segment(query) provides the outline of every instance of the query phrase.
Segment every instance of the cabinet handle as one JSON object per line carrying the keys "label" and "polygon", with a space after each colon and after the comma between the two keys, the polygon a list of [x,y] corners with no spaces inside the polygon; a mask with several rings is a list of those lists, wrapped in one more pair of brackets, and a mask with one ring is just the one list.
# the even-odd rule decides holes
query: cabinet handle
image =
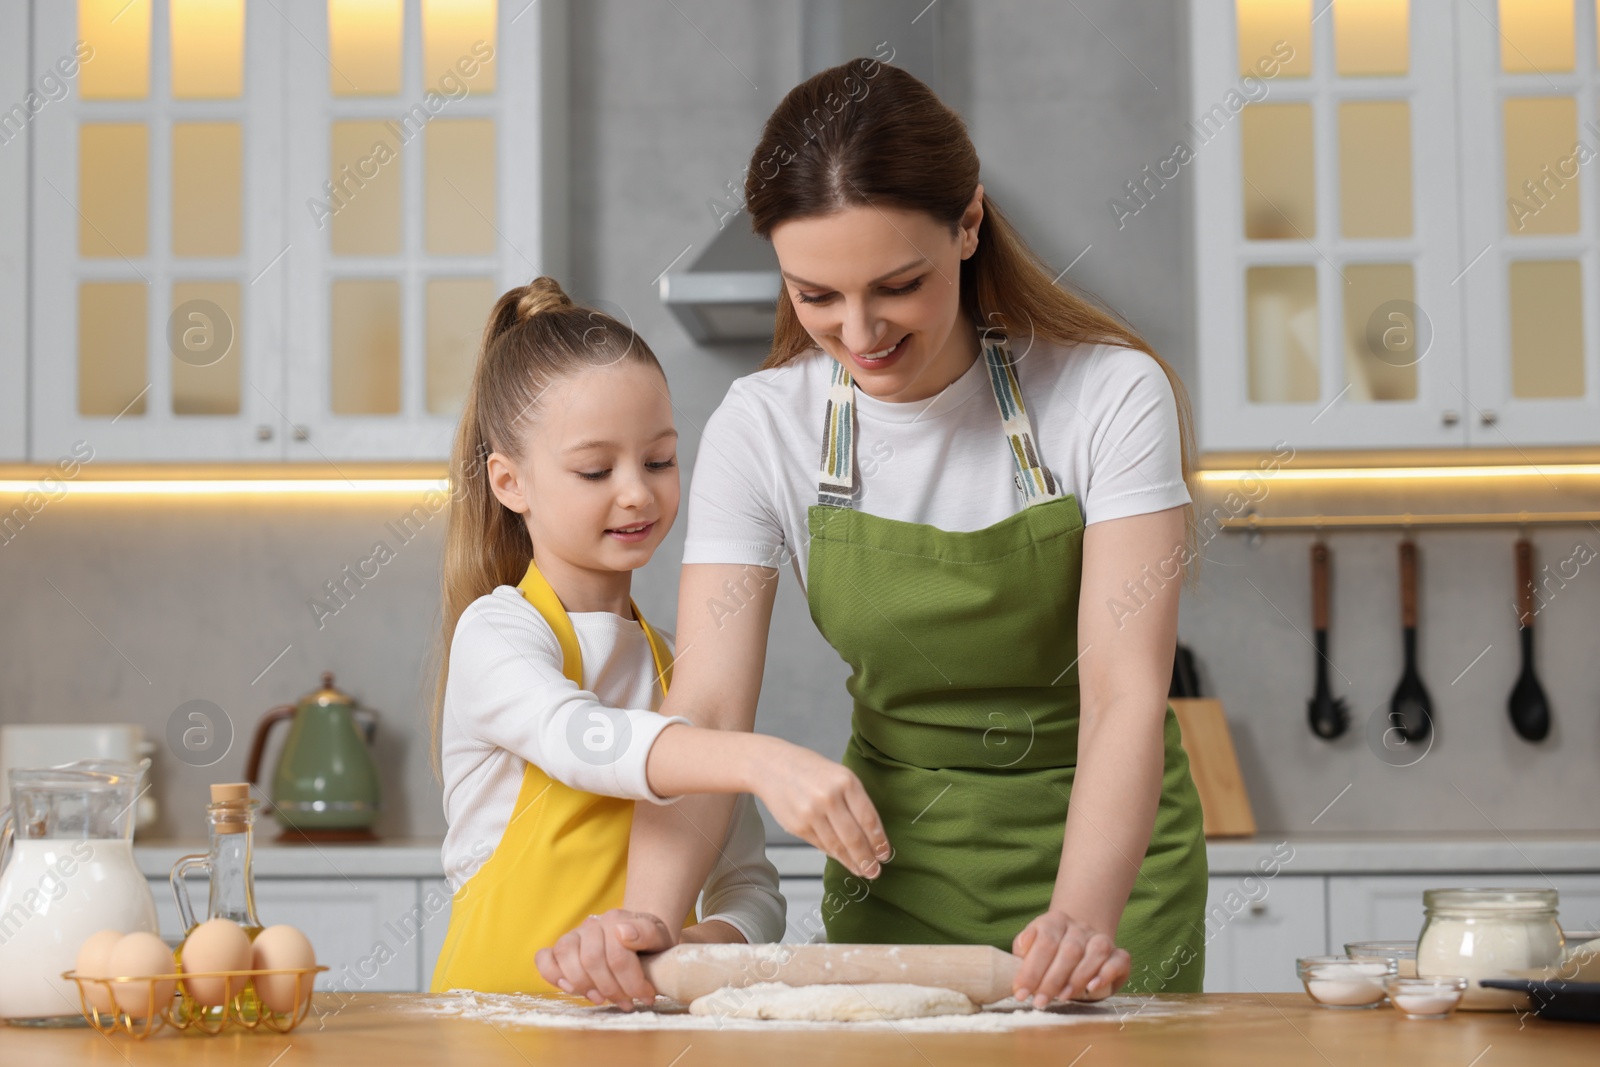
{"label": "cabinet handle", "polygon": [[1267,912],[1267,905],[1262,901],[1256,901],[1251,903],[1249,909],[1252,916],[1259,917],[1264,916]]}
{"label": "cabinet handle", "polygon": [[294,439],[298,441],[305,441],[309,439],[309,431],[307,427],[303,425],[295,425],[293,429]]}
{"label": "cabinet handle", "polygon": [[1497,413],[1491,409],[1485,409],[1480,412],[1480,419],[1482,424],[1486,426],[1493,425],[1497,422]]}
{"label": "cabinet handle", "polygon": [[256,428],[256,437],[258,441],[270,441],[273,437],[273,428],[267,424],[259,424]]}
{"label": "cabinet handle", "polygon": [[1451,409],[1447,409],[1442,412],[1441,419],[1444,426],[1452,426],[1457,424],[1460,416],[1458,411]]}

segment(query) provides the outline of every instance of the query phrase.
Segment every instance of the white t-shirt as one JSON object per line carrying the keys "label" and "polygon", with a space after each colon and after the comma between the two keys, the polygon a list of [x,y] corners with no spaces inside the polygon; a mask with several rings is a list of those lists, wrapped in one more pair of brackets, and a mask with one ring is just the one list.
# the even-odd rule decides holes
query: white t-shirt
{"label": "white t-shirt", "polygon": [[[552,778],[577,790],[666,804],[649,787],[644,768],[651,745],[667,724],[689,720],[656,712],[664,696],[641,624],[606,611],[570,613],[583,661],[583,689],[562,674],[563,657],[554,630],[517,588],[503,584],[466,607],[454,633],[442,720],[441,753],[447,828],[441,856],[452,891],[458,890],[497,848],[512,814],[527,764],[534,763]],[[775,868],[766,857],[764,828],[749,795],[739,795],[717,863],[703,887],[702,918],[726,920],[752,943],[782,939],[786,910]],[[611,742],[597,754],[596,738]],[[656,630],[671,648],[672,634]]]}
{"label": "white t-shirt", "polygon": [[[806,509],[816,502],[823,419],[833,360],[818,349],[781,368],[760,371],[736,380],[704,428],[690,489],[684,562],[778,565],[789,559],[804,589],[809,542]],[[1158,363],[1145,352],[1111,345],[1055,346],[1038,341],[1017,364],[1018,381],[1042,459],[1066,493],[1076,494],[1086,524],[1182,506],[1191,499],[1183,478],[1174,391]],[[980,356],[964,374],[935,396],[915,402],[888,402],[855,390],[857,509],[873,515],[958,531],[979,530],[1007,518],[1023,506],[984,359]]]}

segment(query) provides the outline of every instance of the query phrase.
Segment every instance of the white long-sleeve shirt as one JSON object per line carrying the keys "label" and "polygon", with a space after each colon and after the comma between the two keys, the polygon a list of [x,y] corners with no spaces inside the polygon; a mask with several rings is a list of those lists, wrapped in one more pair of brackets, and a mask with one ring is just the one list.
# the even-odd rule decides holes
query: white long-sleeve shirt
{"label": "white long-sleeve shirt", "polygon": [[[444,807],[448,825],[441,858],[453,892],[487,860],[510,820],[527,763],[533,763],[553,779],[578,790],[656,803],[671,803],[650,790],[644,770],[650,747],[666,725],[689,720],[658,714],[663,695],[648,642],[639,623],[609,612],[570,612],[583,662],[583,688],[564,677],[560,646],[549,624],[515,587],[502,585],[470,604],[459,620],[452,643],[441,730]],[[749,795],[739,795],[717,862],[701,891],[702,921],[717,918],[735,927],[751,943],[781,940],[787,911],[776,870],[766,857],[764,828]],[[670,650],[672,634],[656,629]]]}

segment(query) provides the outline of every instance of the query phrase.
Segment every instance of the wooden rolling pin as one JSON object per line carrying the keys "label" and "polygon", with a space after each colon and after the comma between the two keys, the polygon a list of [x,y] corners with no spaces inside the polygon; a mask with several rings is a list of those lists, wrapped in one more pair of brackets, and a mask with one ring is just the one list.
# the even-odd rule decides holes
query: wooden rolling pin
{"label": "wooden rolling pin", "polygon": [[641,959],[646,976],[659,992],[684,1004],[724,987],[742,987],[764,982],[781,982],[789,985],[902,983],[947,988],[963,993],[980,1006],[1010,997],[1020,958],[989,946],[954,945],[790,944],[681,945]]}

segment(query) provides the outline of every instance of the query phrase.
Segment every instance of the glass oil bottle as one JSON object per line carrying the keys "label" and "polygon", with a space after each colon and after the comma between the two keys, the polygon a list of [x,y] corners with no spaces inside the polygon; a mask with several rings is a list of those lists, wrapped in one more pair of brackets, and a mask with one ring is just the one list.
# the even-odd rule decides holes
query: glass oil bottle
{"label": "glass oil bottle", "polygon": [[[253,824],[260,803],[250,797],[248,783],[212,784],[207,812],[210,828],[210,845],[208,853],[185,856],[175,862],[169,875],[186,938],[202,920],[221,918],[236,922],[253,942],[263,927],[256,915],[253,876]],[[185,880],[188,875],[203,872],[209,877],[208,909],[204,919],[196,919]],[[262,1009],[252,984],[233,998],[244,1021],[256,1020]],[[227,1013],[226,1006],[199,1008],[206,1020],[220,1023]],[[181,945],[176,952],[181,969]]]}

